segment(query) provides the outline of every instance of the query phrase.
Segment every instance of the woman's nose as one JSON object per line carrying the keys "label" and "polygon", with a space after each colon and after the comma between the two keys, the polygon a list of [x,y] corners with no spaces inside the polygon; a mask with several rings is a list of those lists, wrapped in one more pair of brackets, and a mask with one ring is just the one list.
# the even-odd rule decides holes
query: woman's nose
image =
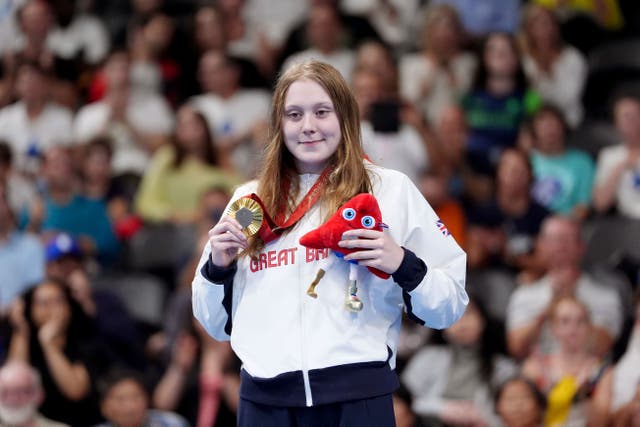
{"label": "woman's nose", "polygon": [[303,116],[302,127],[302,131],[305,133],[312,133],[316,131],[316,128],[314,118],[312,114],[306,114]]}

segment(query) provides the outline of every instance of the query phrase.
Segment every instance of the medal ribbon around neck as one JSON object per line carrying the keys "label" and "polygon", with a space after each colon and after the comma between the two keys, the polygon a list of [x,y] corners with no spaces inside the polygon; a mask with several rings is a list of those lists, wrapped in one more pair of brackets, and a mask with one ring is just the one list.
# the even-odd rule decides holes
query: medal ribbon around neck
{"label": "medal ribbon around neck", "polygon": [[[253,193],[247,196],[242,197],[230,207],[227,213],[235,217],[237,212],[243,207],[247,205],[246,202],[240,202],[244,199],[250,199],[256,202],[259,206],[258,210],[262,210],[258,215],[257,211],[254,215],[255,220],[262,217],[260,226],[257,232],[258,236],[266,243],[268,243],[279,238],[282,233],[296,224],[318,200],[323,189],[333,168],[327,167],[298,204],[288,218],[284,221],[284,215],[285,207],[282,207],[274,219],[268,214],[262,201],[257,194]],[[247,235],[252,235],[256,233],[257,226],[252,230],[249,225],[241,224]],[[284,186],[285,200],[288,198],[290,185],[289,181],[285,179]]]}

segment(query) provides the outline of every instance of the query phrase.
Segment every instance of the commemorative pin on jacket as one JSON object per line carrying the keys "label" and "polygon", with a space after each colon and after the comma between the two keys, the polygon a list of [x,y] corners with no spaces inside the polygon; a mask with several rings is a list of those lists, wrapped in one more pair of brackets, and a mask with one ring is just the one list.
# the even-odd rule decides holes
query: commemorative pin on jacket
{"label": "commemorative pin on jacket", "polygon": [[[358,294],[364,305],[362,311],[354,313],[344,308],[350,268],[345,260],[335,260],[316,289],[317,300],[305,294],[324,258],[336,256],[327,249],[309,249],[298,243],[301,236],[322,224],[323,214],[318,206],[311,208],[291,231],[265,246],[257,258],[241,257],[228,268],[217,269],[210,260],[210,244],[205,246],[192,286],[193,313],[210,335],[219,340],[231,340],[232,347],[242,362],[240,396],[258,403],[279,406],[310,406],[371,397],[391,393],[398,385],[395,369],[395,357],[403,309],[414,320],[428,327],[440,329],[448,327],[462,315],[469,300],[465,291],[466,256],[413,183],[403,173],[367,164],[372,181],[373,195],[377,198],[388,233],[406,252],[399,270],[386,280],[377,277],[362,267],[358,267]],[[237,189],[231,201],[257,191],[257,181],[252,181]],[[300,191],[303,195],[315,182],[317,175],[300,175]]]}

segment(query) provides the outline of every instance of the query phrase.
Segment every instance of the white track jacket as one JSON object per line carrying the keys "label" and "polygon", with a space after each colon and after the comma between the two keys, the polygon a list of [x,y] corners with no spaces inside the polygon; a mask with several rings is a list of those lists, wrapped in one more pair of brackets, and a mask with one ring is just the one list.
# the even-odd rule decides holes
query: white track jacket
{"label": "white track jacket", "polygon": [[[450,326],[463,314],[468,300],[465,290],[466,256],[413,183],[403,173],[367,164],[384,222],[390,227],[386,231],[406,251],[399,270],[386,280],[376,277],[363,267],[358,267],[358,295],[365,307],[358,313],[349,312],[345,307],[349,274],[348,262],[340,259],[334,262],[316,288],[318,299],[309,297],[305,292],[315,277],[322,259],[335,256],[331,251],[308,249],[299,243],[300,236],[321,225],[323,216],[317,206],[311,208],[291,231],[265,246],[257,259],[243,257],[226,269],[216,268],[210,260],[210,245],[205,246],[192,286],[193,310],[195,316],[209,333],[218,340],[231,340],[232,347],[242,362],[240,394],[242,398],[262,404],[281,406],[310,406],[373,397],[393,392],[398,384],[395,368],[395,357],[403,310],[414,320],[428,327],[441,329]],[[238,188],[231,201],[256,191],[257,183],[253,181]],[[317,179],[318,175],[301,175],[300,190],[303,195]]]}

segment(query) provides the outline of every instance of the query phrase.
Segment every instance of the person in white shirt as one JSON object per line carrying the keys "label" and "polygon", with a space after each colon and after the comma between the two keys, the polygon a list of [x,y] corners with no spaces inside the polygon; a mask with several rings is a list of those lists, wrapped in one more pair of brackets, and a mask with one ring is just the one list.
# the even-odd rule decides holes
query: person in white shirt
{"label": "person in white shirt", "polygon": [[629,95],[623,95],[615,102],[614,109],[615,125],[622,138],[622,143],[617,145],[602,148],[598,157],[593,195],[593,206],[597,212],[605,212],[615,205],[619,214],[632,219],[640,219],[640,98]]}
{"label": "person in white shirt", "polygon": [[386,100],[382,95],[383,87],[380,76],[371,70],[359,69],[354,73],[352,86],[355,98],[358,103],[361,116],[361,129],[364,152],[373,163],[391,169],[399,170],[408,176],[416,184],[421,172],[427,169],[429,160],[426,144],[418,131],[412,126],[402,122],[399,102],[392,100]]}
{"label": "person in white shirt", "polygon": [[130,172],[142,175],[150,159],[150,154],[158,147],[167,141],[173,129],[174,121],[173,111],[167,101],[159,95],[132,88],[130,84],[130,60],[127,51],[116,50],[110,54],[103,67],[108,89],[103,99],[85,106],[78,111],[74,124],[74,140],[82,145],[98,135],[109,135],[114,141],[114,154],[112,160],[112,168],[115,175]]}
{"label": "person in white shirt", "polygon": [[533,87],[545,102],[553,104],[563,112],[566,121],[573,128],[579,125],[583,117],[583,109],[581,99],[588,71],[585,58],[576,48],[563,42],[560,32],[560,27],[553,13],[549,10],[536,4],[528,4],[523,15],[522,35],[523,47],[523,68]]}
{"label": "person in white shirt", "polygon": [[72,142],[72,112],[66,108],[60,106],[49,100],[49,74],[37,63],[25,62],[18,68],[16,84],[16,90],[19,97],[18,101],[0,110],[0,139],[5,140],[11,148],[15,156],[15,168],[19,171],[33,174],[37,173],[38,162],[42,154],[49,148],[55,145],[66,145]]}
{"label": "person in white shirt", "polygon": [[7,44],[6,53],[3,58],[6,66],[11,76],[15,76],[16,70],[20,64],[27,61],[37,63],[51,72],[55,64],[56,55],[49,43],[49,35],[54,25],[55,16],[52,7],[48,1],[40,0],[22,0],[15,13],[17,33]]}
{"label": "person in white shirt", "polygon": [[18,427],[63,427],[67,425],[46,418],[39,414],[38,408],[43,401],[45,393],[39,372],[25,362],[13,360],[8,362],[0,368],[0,425]]}
{"label": "person in white shirt", "polygon": [[403,97],[416,104],[432,123],[436,121],[441,109],[456,102],[458,98],[470,88],[474,71],[476,67],[476,61],[473,55],[462,50],[463,30],[458,14],[453,7],[445,4],[438,4],[428,6],[423,26],[420,52],[410,53],[402,56],[399,63],[400,79],[400,90]]}
{"label": "person in white shirt", "polygon": [[210,50],[202,55],[199,66],[199,77],[204,93],[191,98],[190,102],[204,115],[213,133],[213,137],[221,151],[223,165],[232,167],[238,175],[248,178],[254,176],[262,150],[267,118],[269,113],[271,99],[269,93],[260,89],[247,89],[240,86],[240,70],[234,60],[220,51]]}
{"label": "person in white shirt", "polygon": [[352,74],[355,63],[355,54],[352,50],[341,47],[341,36],[343,33],[342,25],[336,9],[328,4],[317,4],[312,7],[309,13],[309,17],[306,29],[306,34],[311,46],[303,51],[295,53],[286,58],[280,70],[285,71],[294,64],[307,60],[314,59],[328,63],[338,69],[345,79],[349,80]]}
{"label": "person in white shirt", "polygon": [[593,325],[590,351],[594,354],[601,356],[608,354],[622,330],[623,318],[623,308],[620,296],[616,290],[605,283],[600,283],[592,276],[582,271],[580,265],[585,246],[581,238],[579,223],[566,216],[551,216],[544,221],[540,233],[537,248],[540,258],[546,269],[546,275],[534,283],[519,285],[510,297],[507,309],[506,322],[508,352],[514,357],[519,359],[527,357],[535,352],[548,353],[557,346],[550,329],[551,308],[557,299],[567,295],[573,296],[588,307]]}
{"label": "person in white shirt", "polygon": [[67,59],[74,59],[79,55],[84,63],[95,65],[105,58],[109,50],[109,34],[103,22],[95,16],[85,13],[76,13],[77,0],[57,0],[55,13],[58,23],[52,28],[47,37],[47,44],[57,56]]}

